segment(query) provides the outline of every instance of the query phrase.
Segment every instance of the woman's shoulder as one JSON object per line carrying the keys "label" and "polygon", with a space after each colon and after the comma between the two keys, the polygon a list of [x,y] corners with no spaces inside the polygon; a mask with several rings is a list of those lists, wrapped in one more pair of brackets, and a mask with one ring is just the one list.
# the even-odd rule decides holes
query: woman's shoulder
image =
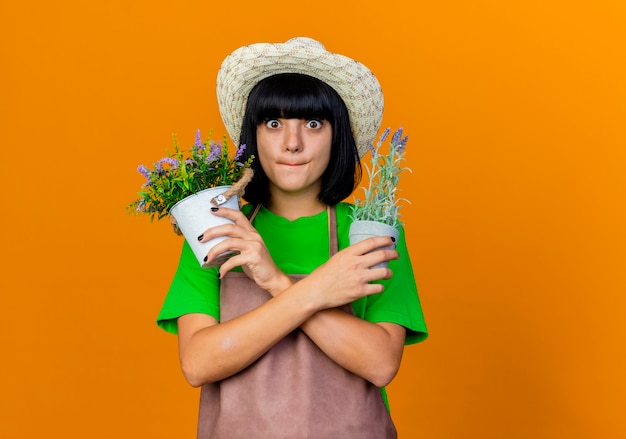
{"label": "woman's shoulder", "polygon": [[254,209],[255,205],[256,204],[249,203],[247,203],[243,205],[240,210],[246,215],[248,215]]}
{"label": "woman's shoulder", "polygon": [[338,216],[344,217],[349,216],[350,216],[352,207],[353,205],[352,203],[346,202],[345,201],[337,204],[335,207]]}

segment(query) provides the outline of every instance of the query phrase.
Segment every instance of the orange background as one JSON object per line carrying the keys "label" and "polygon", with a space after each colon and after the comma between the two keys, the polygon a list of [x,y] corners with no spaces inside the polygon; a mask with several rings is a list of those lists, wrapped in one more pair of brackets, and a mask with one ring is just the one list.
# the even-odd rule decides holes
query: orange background
{"label": "orange background", "polygon": [[175,132],[183,145],[191,145],[196,128],[223,134],[213,86],[219,64],[228,53],[241,45],[305,35],[320,39],[329,50],[347,54],[365,63],[378,75],[386,95],[385,127],[405,126],[411,174],[403,177],[403,195],[413,202],[404,209],[410,249],[431,335],[426,343],[408,348],[398,377],[389,389],[393,413],[401,438],[626,438],[623,416],[626,391],[624,348],[626,304],[625,164],[626,130],[626,8],[622,0],[381,2],[371,5],[362,1],[264,2],[25,0],[0,4],[0,125],[3,150],[0,177],[3,191],[2,238],[2,362],[0,378],[0,438],[193,438],[198,392],[186,385],[179,370],[175,337],[158,330],[154,321],[175,267],[181,242],[164,222],[150,224],[147,218],[128,216],[124,209],[143,182],[135,167],[161,158]]}

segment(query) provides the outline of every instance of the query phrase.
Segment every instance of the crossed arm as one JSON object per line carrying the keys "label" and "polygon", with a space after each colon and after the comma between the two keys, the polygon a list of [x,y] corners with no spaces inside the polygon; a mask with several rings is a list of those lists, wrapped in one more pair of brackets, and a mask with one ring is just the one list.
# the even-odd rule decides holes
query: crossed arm
{"label": "crossed arm", "polygon": [[203,240],[226,235],[231,237],[212,249],[208,257],[214,257],[229,248],[240,252],[221,266],[220,272],[224,274],[234,267],[241,265],[248,276],[274,297],[254,310],[226,322],[218,323],[213,317],[203,314],[187,314],[178,318],[180,359],[184,375],[191,385],[196,386],[220,380],[234,374],[248,366],[294,329],[300,327],[322,351],[341,366],[378,386],[384,386],[392,380],[399,367],[404,345],[405,328],[392,322],[371,323],[343,311],[339,307],[365,296],[382,292],[382,285],[370,283],[375,280],[389,278],[392,274],[388,268],[369,269],[373,264],[398,257],[394,250],[371,251],[391,244],[390,237],[371,238],[341,251],[303,280],[294,282],[274,265],[260,236],[239,212],[223,212],[223,216],[233,215],[236,225],[222,226],[206,233]]}

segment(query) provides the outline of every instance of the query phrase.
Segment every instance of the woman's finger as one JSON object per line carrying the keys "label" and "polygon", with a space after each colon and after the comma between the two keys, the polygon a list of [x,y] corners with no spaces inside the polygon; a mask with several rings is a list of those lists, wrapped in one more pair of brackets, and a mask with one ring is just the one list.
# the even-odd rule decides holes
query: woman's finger
{"label": "woman's finger", "polygon": [[244,229],[233,224],[225,224],[223,225],[215,226],[208,229],[204,231],[202,235],[198,236],[198,242],[205,242],[215,238],[222,237],[233,237],[242,238],[242,236],[249,232]]}
{"label": "woman's finger", "polygon": [[358,255],[363,255],[371,252],[374,250],[386,247],[390,247],[394,245],[395,241],[392,237],[386,236],[380,236],[378,237],[371,237],[350,246],[345,250],[354,251]]}
{"label": "woman's finger", "polygon": [[228,251],[232,251],[240,253],[247,251],[251,246],[251,242],[245,239],[235,238],[228,238],[220,242],[219,242],[212,247],[207,254],[205,262],[210,262],[212,259],[221,254]]}
{"label": "woman's finger", "polygon": [[211,209],[211,213],[216,216],[227,218],[231,220],[236,224],[243,227],[247,229],[254,229],[247,217],[239,210],[222,207],[219,208],[215,207]]}
{"label": "woman's finger", "polygon": [[362,256],[362,260],[363,266],[370,267],[374,266],[380,263],[387,262],[393,260],[398,259],[399,255],[397,251],[393,249],[385,248],[378,248],[380,249],[375,249],[363,255]]}

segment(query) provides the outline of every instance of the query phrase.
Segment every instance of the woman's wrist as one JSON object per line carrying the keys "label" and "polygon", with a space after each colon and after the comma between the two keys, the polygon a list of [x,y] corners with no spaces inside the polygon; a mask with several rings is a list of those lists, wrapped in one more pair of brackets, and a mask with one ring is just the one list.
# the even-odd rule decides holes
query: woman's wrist
{"label": "woman's wrist", "polygon": [[276,276],[275,280],[272,283],[271,288],[267,291],[274,297],[279,295],[293,285],[294,281],[282,271],[279,271]]}

